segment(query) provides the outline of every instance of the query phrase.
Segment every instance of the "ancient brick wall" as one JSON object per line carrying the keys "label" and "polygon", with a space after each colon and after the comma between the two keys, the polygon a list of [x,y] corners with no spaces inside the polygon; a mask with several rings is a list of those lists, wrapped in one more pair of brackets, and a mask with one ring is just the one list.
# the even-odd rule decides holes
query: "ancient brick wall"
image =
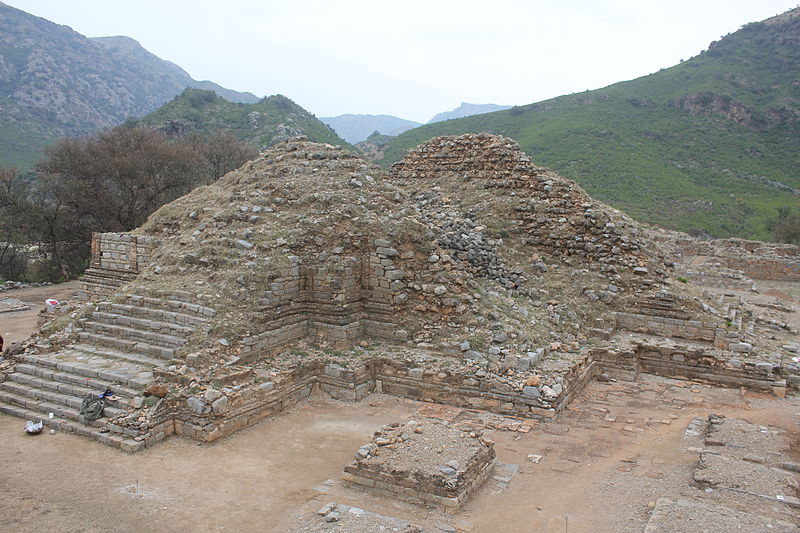
{"label": "ancient brick wall", "polygon": [[742,387],[772,393],[783,398],[786,393],[787,381],[777,372],[774,365],[763,361],[718,357],[711,350],[677,344],[671,345],[652,345],[642,342],[628,350],[618,350],[599,348],[593,350],[591,356],[602,368],[613,376],[623,379],[632,379],[641,372],[654,375],[702,382],[729,387]]}
{"label": "ancient brick wall", "polygon": [[136,273],[150,264],[151,260],[152,237],[127,233],[93,233],[91,248],[92,252],[91,263],[92,267]]}
{"label": "ancient brick wall", "polygon": [[169,428],[163,429],[158,438],[174,433],[205,441],[212,441],[258,422],[265,417],[279,412],[310,396],[315,387],[338,399],[359,400],[376,391],[413,399],[482,410],[524,418],[551,419],[568,405],[575,395],[599,372],[607,372],[622,379],[634,379],[640,372],[668,377],[698,381],[733,387],[746,387],[785,396],[786,382],[769,363],[716,357],[711,351],[698,347],[639,344],[627,350],[595,348],[578,362],[565,377],[563,393],[546,409],[535,399],[516,391],[500,391],[489,382],[483,383],[461,375],[444,375],[408,367],[389,359],[372,359],[355,368],[316,364],[306,368],[298,368],[283,376],[279,383],[267,382],[261,384],[258,390],[248,390],[232,393],[223,411],[215,412],[210,404],[194,403],[195,409],[188,409],[184,401],[174,401],[162,411],[163,425],[172,424]]}
{"label": "ancient brick wall", "polygon": [[650,250],[633,221],[621,213],[595,201],[576,184],[546,169],[534,166],[528,156],[509,138],[484,133],[476,135],[466,134],[457,138],[441,137],[433,139],[409,152],[403,160],[392,167],[392,176],[401,179],[437,180],[441,178],[470,182],[464,186],[474,188],[497,189],[499,194],[514,200],[513,215],[519,228],[527,234],[527,244],[553,255],[574,255],[589,260],[632,268],[641,267],[657,254],[655,250]]}
{"label": "ancient brick wall", "polygon": [[691,265],[692,270],[710,270],[729,269],[741,271],[750,278],[755,279],[786,281],[800,281],[800,247],[794,245],[734,239],[700,240],[683,233],[664,231],[652,231],[648,233],[652,239],[665,245],[676,263]]}
{"label": "ancient brick wall", "polygon": [[294,341],[310,336],[317,336],[342,345],[350,344],[364,336],[405,340],[392,319],[393,307],[405,299],[397,297],[406,286],[398,282],[406,273],[396,265],[395,257],[400,255],[386,240],[374,239],[374,251],[361,257],[338,257],[337,265],[305,266],[296,258],[291,258],[292,266],[278,271],[260,300],[266,321],[271,328],[242,340],[243,354],[267,352],[279,349]]}
{"label": "ancient brick wall", "polygon": [[114,293],[119,287],[135,278],[141,270],[149,266],[152,260],[152,249],[155,241],[152,237],[127,233],[94,233],[92,236],[90,265],[80,280],[82,288],[88,297],[97,298],[106,297]]}
{"label": "ancient brick wall", "polygon": [[706,323],[694,320],[687,320],[632,313],[616,312],[616,328],[625,330],[667,337],[701,341],[710,343],[714,343],[718,335],[718,329],[715,323]]}

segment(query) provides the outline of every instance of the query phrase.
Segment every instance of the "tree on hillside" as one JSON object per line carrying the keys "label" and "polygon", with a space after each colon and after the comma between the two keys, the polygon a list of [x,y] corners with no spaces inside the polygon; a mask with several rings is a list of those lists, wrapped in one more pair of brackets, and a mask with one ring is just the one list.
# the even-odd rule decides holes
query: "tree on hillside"
{"label": "tree on hillside", "polygon": [[21,275],[25,268],[26,262],[23,243],[27,240],[27,228],[23,220],[26,209],[25,200],[25,187],[16,168],[8,168],[0,167],[0,276],[9,279],[15,279]]}
{"label": "tree on hillside", "polygon": [[196,153],[202,157],[205,164],[206,175],[209,183],[214,182],[227,173],[241,166],[258,155],[258,150],[253,146],[240,140],[230,132],[224,131],[218,131],[209,135],[205,135],[195,132],[187,136],[186,142],[190,143]]}
{"label": "tree on hillside", "polygon": [[800,209],[792,209],[786,206],[778,207],[778,215],[772,226],[772,229],[778,242],[800,245]]}
{"label": "tree on hillside", "polygon": [[88,231],[128,231],[142,224],[155,209],[187,192],[197,185],[202,168],[194,152],[187,144],[171,142],[150,128],[121,126],[84,139],[64,138],[46,151],[46,158],[37,166],[43,190],[52,194],[52,199],[71,211],[85,226]]}

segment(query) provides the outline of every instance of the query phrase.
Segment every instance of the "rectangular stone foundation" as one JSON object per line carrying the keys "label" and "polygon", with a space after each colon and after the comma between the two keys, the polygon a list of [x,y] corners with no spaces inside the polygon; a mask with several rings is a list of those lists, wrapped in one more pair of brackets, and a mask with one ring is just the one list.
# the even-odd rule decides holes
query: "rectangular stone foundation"
{"label": "rectangular stone foundation", "polygon": [[[342,479],[354,483],[391,494],[407,501],[442,507],[448,511],[454,511],[464,504],[492,473],[495,462],[493,444],[475,433],[465,434],[440,422],[427,422],[420,424],[413,420],[404,425],[394,424],[385,427],[366,445],[360,448],[353,463],[345,467]],[[431,441],[445,451],[441,454],[432,452]]]}

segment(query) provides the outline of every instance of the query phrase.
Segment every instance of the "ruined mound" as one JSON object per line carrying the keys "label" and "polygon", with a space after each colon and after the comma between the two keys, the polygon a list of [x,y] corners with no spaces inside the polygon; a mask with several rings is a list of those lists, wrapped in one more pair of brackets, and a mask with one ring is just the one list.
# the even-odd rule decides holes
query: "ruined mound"
{"label": "ruined mound", "polygon": [[462,204],[470,204],[472,210],[492,219],[499,225],[506,221],[501,232],[541,251],[560,257],[578,256],[583,260],[632,268],[646,267],[649,262],[660,259],[655,247],[643,233],[637,223],[622,213],[594,200],[575,183],[547,169],[535,166],[515,141],[504,137],[484,133],[463,135],[456,137],[437,137],[410,151],[403,160],[392,167],[392,175],[401,179],[422,179],[428,187],[440,187],[450,196],[456,195]]}
{"label": "ruined mound", "polygon": [[[597,314],[581,291],[595,286],[608,304],[627,286],[638,287],[643,281],[633,273],[663,275],[656,250],[631,219],[593,200],[572,182],[533,165],[511,139],[486,134],[436,139],[411,152],[389,175],[345,150],[300,139],[281,144],[211,186],[201,188],[158,210],[138,232],[156,238],[151,265],[135,283],[142,289],[179,289],[210,298],[219,312],[211,332],[237,344],[242,341],[244,352],[273,351],[306,336],[321,336],[335,342],[350,343],[364,336],[426,342],[464,335],[465,325],[484,330],[487,337],[505,328],[501,316],[521,315],[509,333],[524,339],[567,328],[576,334],[581,327],[579,318]],[[530,319],[545,310],[563,323],[544,325]],[[590,267],[567,273],[557,264]],[[571,256],[585,264],[570,264]]]}
{"label": "ruined mound", "polygon": [[[748,320],[729,299],[713,303],[685,279],[672,283],[659,249],[630,218],[591,199],[575,184],[532,164],[511,139],[486,134],[439,138],[419,147],[388,173],[339,148],[298,138],[278,145],[212,185],[198,189],[155,212],[144,226],[130,234],[95,234],[91,277],[84,286],[102,288],[111,301],[92,304],[50,326],[47,341],[26,346],[24,371],[57,367],[111,381],[113,391],[125,385],[159,398],[151,408],[131,389],[127,410],[110,411],[109,431],[154,442],[173,432],[208,441],[226,435],[321,390],[335,398],[360,399],[374,391],[520,417],[552,418],[593,376],[604,370],[623,376],[638,375],[640,367],[660,375],[719,376],[718,380],[786,392],[772,365],[753,353]],[[141,441],[123,442],[119,445],[141,450]],[[726,350],[746,355],[729,360]]]}

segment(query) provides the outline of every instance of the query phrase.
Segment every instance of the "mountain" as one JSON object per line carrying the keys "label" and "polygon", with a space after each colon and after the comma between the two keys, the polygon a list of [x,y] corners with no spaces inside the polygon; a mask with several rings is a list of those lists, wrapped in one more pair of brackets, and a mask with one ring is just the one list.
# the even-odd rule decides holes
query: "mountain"
{"label": "mountain", "polygon": [[547,166],[580,183],[592,196],[622,209],[639,220],[697,234],[771,239],[770,222],[780,206],[794,210],[800,205],[800,50],[800,7],[762,22],[748,24],[709,46],[708,50],[673,67],[634,80],[618,83],[602,89],[569,95],[503,111],[423,126],[391,139],[380,162],[385,166],[401,159],[407,149],[439,135],[488,131],[513,137],[537,164]]}
{"label": "mountain", "polygon": [[255,102],[259,99],[251,94],[232,91],[207,81],[197,81],[175,64],[162,60],[141,47],[135,40],[125,37],[87,38],[69,28],[0,3],[0,166],[31,167],[39,157],[41,149],[61,136],[86,134],[121,123],[129,117],[142,115],[156,109],[189,86],[210,88],[233,100]]}
{"label": "mountain", "polygon": [[388,115],[350,114],[345,114],[333,117],[321,117],[320,120],[331,127],[345,140],[353,144],[364,140],[376,131],[384,135],[397,135],[403,132],[421,125],[420,123]]}
{"label": "mountain", "polygon": [[462,102],[459,107],[451,111],[439,113],[429,120],[428,124],[454,119],[509,109],[511,106],[491,104],[473,104]]}
{"label": "mountain", "polygon": [[277,95],[266,97],[255,103],[236,103],[228,101],[211,91],[187,88],[179,95],[158,109],[139,119],[131,119],[129,123],[157,128],[169,136],[180,137],[192,132],[209,133],[220,130],[226,130],[259,148],[265,148],[292,137],[304,135],[314,142],[321,142],[353,148],[344,141],[327,125],[285,96]]}
{"label": "mountain", "polygon": [[120,36],[90,38],[92,41],[103,45],[115,60],[120,64],[138,64],[141,69],[145,71],[157,72],[174,81],[179,91],[186,87],[190,87],[213,91],[227,100],[240,103],[253,103],[260,101],[258,97],[248,92],[241,92],[225,88],[209,80],[196,81],[180,67],[168,61],[162,60],[142,47],[137,41],[129,37]]}
{"label": "mountain", "polygon": [[[331,127],[344,139],[350,143],[355,144],[365,140],[374,133],[377,132],[381,135],[395,136],[421,125],[420,123],[389,115],[349,114],[345,114],[333,117],[321,117],[320,120]],[[492,104],[476,104],[462,103],[459,107],[451,111],[438,113],[427,124],[458,118],[502,110],[511,108],[510,107]]]}

